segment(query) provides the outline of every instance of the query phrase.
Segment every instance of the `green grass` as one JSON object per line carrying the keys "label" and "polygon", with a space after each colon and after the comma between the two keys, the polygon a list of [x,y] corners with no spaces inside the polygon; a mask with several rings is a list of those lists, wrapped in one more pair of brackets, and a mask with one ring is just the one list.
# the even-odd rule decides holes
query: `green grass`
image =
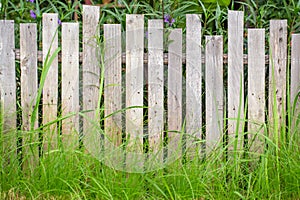
{"label": "green grass", "polygon": [[[15,162],[5,165],[2,159],[5,155],[1,154],[2,167],[0,174],[0,199],[98,199],[297,199],[300,195],[300,153],[299,138],[293,137],[289,144],[278,148],[272,139],[266,138],[268,149],[258,158],[251,155],[247,157],[239,157],[233,162],[227,162],[224,158],[225,148],[220,148],[204,160],[188,160],[184,164],[179,160],[161,170],[146,173],[132,174],[111,169],[102,164],[95,158],[81,150],[66,150],[62,148],[51,151],[39,160],[39,165],[33,171],[21,170]],[[17,174],[9,172],[15,172],[17,167]],[[300,131],[293,133],[298,135]]]}
{"label": "green grass", "polygon": [[[256,132],[257,136],[265,138],[265,149],[259,157],[253,152],[232,152],[235,157],[234,162],[226,160],[226,148],[222,146],[202,160],[194,159],[183,162],[179,160],[167,166],[163,169],[151,172],[135,174],[115,170],[106,166],[83,149],[65,149],[61,145],[56,149],[52,149],[39,158],[39,164],[35,167],[21,169],[20,165],[26,158],[21,162],[18,158],[7,163],[6,158],[14,152],[4,152],[2,146],[14,133],[3,135],[1,129],[0,140],[1,147],[0,152],[0,199],[149,199],[300,199],[300,145],[299,116],[293,116],[296,104],[288,106],[288,128],[284,124],[284,129],[277,129],[268,124],[262,124],[264,131],[263,136]],[[173,10],[172,15],[176,20],[175,27],[184,27],[184,13],[199,13],[200,7],[203,17],[203,33],[208,34],[218,33],[226,36],[225,23],[227,16],[226,8],[217,7],[212,9],[206,7],[197,1],[185,1],[179,6],[171,1],[165,2],[164,11],[158,1],[153,8],[144,2],[137,5],[124,2],[126,8],[122,10],[103,8],[101,18],[101,24],[108,22],[116,22],[124,24],[126,13],[146,13],[145,18],[162,18],[162,12],[169,13]],[[253,0],[249,0],[244,4],[248,11],[244,13],[249,26],[268,27],[269,18],[282,18],[283,13],[288,20],[290,32],[299,31],[300,23],[295,18],[299,15],[300,1],[282,1],[284,5],[274,0],[262,5]],[[74,12],[81,13],[75,10],[74,6],[59,4],[59,0],[52,4],[41,4],[41,9],[38,4],[33,4],[23,1],[15,6],[14,1],[2,1],[0,18],[15,19],[16,23],[32,21],[38,22],[40,18],[36,20],[30,19],[29,9],[41,10],[39,14],[43,12],[58,12],[62,20],[69,21]],[[30,133],[19,131],[18,135],[35,134],[41,132],[40,128],[35,131],[33,125],[37,113],[33,113]],[[53,58],[50,57],[40,78],[40,83],[42,83]],[[268,138],[269,130],[273,131],[272,135],[285,137]],[[37,106],[42,92],[40,88],[37,102]],[[278,113],[274,110],[275,116],[274,120],[278,118]],[[60,122],[64,116],[53,122],[54,123]],[[295,128],[291,127],[298,124]],[[241,121],[246,119],[237,119]]]}

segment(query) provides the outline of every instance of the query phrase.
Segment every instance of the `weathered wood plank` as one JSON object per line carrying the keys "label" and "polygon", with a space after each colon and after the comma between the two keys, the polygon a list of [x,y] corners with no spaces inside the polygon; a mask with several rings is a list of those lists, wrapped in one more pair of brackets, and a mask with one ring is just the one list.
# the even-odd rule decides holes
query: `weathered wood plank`
{"label": "weathered wood plank", "polygon": [[150,160],[158,160],[161,164],[163,160],[163,142],[164,120],[164,76],[163,53],[163,20],[149,20],[148,23],[148,80],[148,130],[149,146],[150,150],[156,158],[150,158]]}
{"label": "weathered wood plank", "polygon": [[[137,106],[143,106],[143,95],[144,77],[143,79],[144,71],[143,57],[144,47],[144,15],[126,15],[126,107]],[[131,108],[126,111],[126,130],[127,138],[130,137],[128,147],[129,149],[133,148],[135,152],[143,152],[143,108]]]}
{"label": "weathered wood plank", "polygon": [[207,152],[211,152],[215,148],[222,142],[223,130],[223,117],[224,113],[223,92],[223,36],[206,36],[206,57],[205,74],[206,106],[206,148]]}
{"label": "weathered wood plank", "polygon": [[105,155],[106,158],[110,158],[109,165],[116,169],[123,169],[125,156],[123,150],[120,146],[122,145],[122,125],[123,125],[121,108],[122,110],[122,87],[124,87],[122,84],[122,65],[121,61],[122,55],[122,41],[121,24],[104,24],[104,80],[104,93],[105,119],[104,123],[105,137],[104,143]]}
{"label": "weathered wood plank", "polygon": [[228,11],[228,136],[229,150],[234,150],[235,147],[237,151],[243,148],[243,138],[244,116],[244,92],[243,85],[244,87],[243,68],[243,18],[244,15],[242,11]]}
{"label": "weathered wood plank", "polygon": [[[45,126],[43,142],[45,152],[49,151],[50,149],[54,149],[58,147],[57,144],[58,140],[57,129],[56,123],[45,127],[49,123],[54,122],[57,118],[57,112],[58,90],[58,57],[55,58],[52,63],[48,63],[50,58],[58,47],[58,31],[57,33],[58,25],[58,14],[53,14],[43,13],[43,29],[42,33],[43,37],[42,36],[43,48],[43,65],[44,69],[48,64],[50,67],[46,77],[43,89],[43,124]],[[47,58],[48,62],[46,63]]]}
{"label": "weathered wood plank", "polygon": [[99,112],[97,112],[99,97],[100,75],[100,53],[99,44],[97,44],[97,37],[99,37],[99,22],[100,12],[99,7],[93,6],[83,5],[83,12],[82,16],[83,20],[82,28],[83,30],[82,34],[83,44],[83,52],[82,75],[82,88],[83,101],[82,108],[84,113],[83,122],[83,140],[85,147],[89,149],[93,153],[98,153],[100,150],[100,134],[96,131],[100,130],[98,126],[99,118]]}
{"label": "weathered wood plank", "polygon": [[290,93],[291,106],[293,106],[295,102],[295,109],[293,117],[292,115],[293,131],[295,131],[298,129],[295,126],[296,117],[299,116],[300,112],[300,97],[298,96],[297,100],[295,96],[299,95],[300,90],[300,34],[292,34],[292,41],[291,46],[292,44],[291,55],[291,80],[290,89],[291,95]]}
{"label": "weathered wood plank", "polygon": [[3,160],[5,161],[5,165],[11,163],[15,162],[17,150],[16,135],[16,99],[15,58],[14,47],[15,49],[14,23],[12,20],[0,20],[0,76],[1,102],[1,120],[2,118],[1,137],[0,141],[1,143],[1,151],[4,152]]}
{"label": "weathered wood plank", "polygon": [[254,154],[258,154],[263,152],[264,143],[264,139],[263,135],[264,133],[265,111],[265,48],[265,29],[248,29],[248,143],[250,148],[250,152]]}
{"label": "weathered wood plank", "polygon": [[78,116],[79,108],[79,23],[62,23],[62,67],[62,89],[61,93],[62,107],[62,116],[64,117],[69,115],[73,115],[62,121],[62,138],[64,146],[70,148],[74,148],[78,147],[79,143],[79,114]]}
{"label": "weathered wood plank", "polygon": [[37,57],[37,28],[36,24],[31,24],[20,24],[20,55],[21,77],[21,95],[22,117],[22,130],[24,131],[22,141],[24,148],[23,152],[24,164],[24,168],[31,168],[31,172],[38,163],[39,151],[38,143],[39,141],[39,132],[33,130],[38,129],[38,110],[34,111],[36,109],[36,103],[38,82]]}
{"label": "weathered wood plank", "polygon": [[[168,65],[168,53],[164,53],[163,60],[164,65]],[[20,59],[20,53],[19,49],[15,49],[15,59],[18,60]],[[248,56],[249,55],[245,54],[243,56],[243,64],[248,64]],[[126,64],[126,54],[124,51],[122,54],[122,64]],[[229,55],[225,54],[223,56],[223,63],[226,64],[228,63],[228,56]],[[40,51],[38,51],[38,62],[42,62],[42,52]],[[144,64],[148,64],[148,58],[147,53],[144,53]],[[182,61],[185,66],[186,62],[186,56],[183,52]],[[266,64],[269,64],[269,55],[265,55],[265,60]],[[80,63],[82,63],[83,55],[81,51],[79,54],[80,59],[79,60]],[[204,64],[205,62],[205,56],[203,53],[202,56],[201,63]],[[61,54],[57,54],[59,55],[59,62],[61,62]]]}
{"label": "weathered wood plank", "polygon": [[201,102],[202,92],[202,69],[201,60],[202,56],[201,51],[201,25],[200,16],[195,14],[191,14],[186,16],[186,131],[187,135],[186,140],[186,145],[188,154],[196,154],[200,153],[200,146],[195,144],[196,141],[201,139],[202,117],[202,106]]}
{"label": "weathered wood plank", "polygon": [[168,90],[167,89],[168,100],[167,98],[168,104],[168,154],[167,161],[172,160],[182,155],[182,94],[182,29],[174,29],[170,30],[168,51],[169,53],[168,78],[168,86],[167,84]]}
{"label": "weathered wood plank", "polygon": [[120,112],[119,112],[122,108],[122,70],[121,57],[122,53],[121,44],[121,25],[117,24],[105,24],[104,27],[105,53],[104,55],[105,67],[104,78],[105,76],[104,91],[104,98],[105,112],[105,116],[113,115],[105,119],[104,123],[105,125],[105,132],[108,139],[111,143],[110,145],[120,146],[122,142],[122,116]]}
{"label": "weathered wood plank", "polygon": [[[285,128],[286,100],[286,87],[287,51],[287,20],[270,20],[270,48],[269,55],[270,53],[269,78],[269,112],[270,128],[269,133],[270,138],[275,138],[281,136],[279,135],[275,136],[275,134],[279,134],[281,129]],[[285,140],[284,136],[282,139]]]}

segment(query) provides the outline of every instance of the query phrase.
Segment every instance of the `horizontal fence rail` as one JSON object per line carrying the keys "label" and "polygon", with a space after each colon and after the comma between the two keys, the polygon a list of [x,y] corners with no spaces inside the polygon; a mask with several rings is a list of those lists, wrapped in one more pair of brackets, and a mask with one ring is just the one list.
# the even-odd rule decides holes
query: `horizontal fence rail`
{"label": "horizontal fence rail", "polygon": [[[275,137],[274,133],[284,127],[288,106],[294,106],[292,119],[299,115],[300,64],[300,34],[292,34],[291,47],[291,58],[288,57],[287,32],[287,20],[270,20],[269,55],[265,55],[266,49],[265,29],[248,29],[246,54],[244,54],[244,13],[239,11],[228,11],[228,44],[224,44],[223,35],[201,37],[202,30],[200,16],[187,14],[185,38],[181,29],[164,30],[162,20],[149,20],[145,28],[144,15],[126,15],[126,38],[122,37],[121,24],[104,24],[103,29],[103,42],[99,40],[99,6],[83,6],[83,28],[80,34],[79,23],[62,23],[61,27],[57,24],[58,14],[43,14],[42,51],[37,50],[37,24],[20,24],[20,49],[15,49],[14,21],[0,20],[0,70],[1,104],[3,147],[8,163],[17,155],[17,129],[21,126],[22,138],[23,167],[31,167],[36,165],[40,154],[48,155],[50,151],[58,148],[62,144],[65,148],[76,149],[82,140],[86,150],[110,166],[122,170],[137,172],[156,169],[185,155],[191,158],[201,157],[214,151],[221,145],[227,146],[228,160],[233,151],[242,152],[247,146],[255,156],[264,151],[265,136]],[[17,118],[17,106],[20,102],[21,108],[21,120]],[[16,74],[16,60],[20,65],[20,75]],[[299,128],[295,122],[291,133]],[[270,123],[269,130],[263,129],[266,123]],[[79,48],[81,33],[83,50]],[[224,54],[224,46],[228,46],[228,54]],[[58,32],[61,28],[61,38],[58,38]],[[39,62],[43,64],[38,72]],[[163,46],[167,43],[167,49]]]}
{"label": "horizontal fence rail", "polygon": [[[166,66],[168,63],[168,53],[164,53],[163,56],[163,62]],[[15,49],[15,60],[20,60],[20,51],[19,49]],[[126,64],[126,53],[123,52],[121,55],[121,60],[122,64]],[[38,51],[37,56],[38,62],[42,62],[42,57],[43,55],[42,51]],[[148,53],[144,53],[143,60],[144,60],[144,64],[148,64]],[[249,55],[245,54],[243,56],[243,64],[248,64],[248,56]],[[223,62],[224,64],[228,64],[228,56],[229,55],[225,54],[223,56]],[[186,55],[187,54],[183,53],[182,60],[182,64],[185,65],[186,63]],[[81,52],[79,52],[79,63],[82,63],[83,58],[83,53]],[[267,66],[269,63],[269,55],[265,55],[265,62]],[[205,56],[203,51],[203,53],[201,61],[201,63],[205,64]],[[59,53],[58,56],[58,61],[61,62],[62,62],[61,53]]]}

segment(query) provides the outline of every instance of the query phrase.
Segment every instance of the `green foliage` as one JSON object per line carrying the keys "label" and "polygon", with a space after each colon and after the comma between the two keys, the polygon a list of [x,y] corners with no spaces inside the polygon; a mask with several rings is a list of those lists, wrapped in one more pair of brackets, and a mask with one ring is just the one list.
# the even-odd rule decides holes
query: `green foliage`
{"label": "green foliage", "polygon": [[[67,3],[66,2],[57,0],[58,1],[44,0],[34,0],[33,2],[25,0],[2,0],[1,14],[0,17],[3,19],[11,19],[15,20],[16,23],[33,22],[40,21],[43,13],[58,13],[60,17],[61,20],[72,20],[72,16],[76,11],[79,15],[80,14],[78,10],[75,9],[75,7],[80,5],[79,2],[72,4],[71,2]],[[33,18],[30,14],[30,10],[31,10],[36,14],[36,18]]]}
{"label": "green foliage", "polygon": [[[3,168],[0,172],[0,199],[17,199],[22,197],[27,199],[294,199],[300,196],[300,184],[298,176],[300,173],[299,138],[290,141],[290,145],[277,148],[275,143],[270,138],[266,138],[266,144],[269,148],[258,158],[254,158],[255,154],[248,152],[249,157],[239,157],[233,162],[225,162],[223,155],[225,151],[223,147],[218,148],[213,154],[207,156],[205,160],[187,160],[184,164],[179,160],[162,170],[140,174],[129,174],[109,168],[103,165],[96,159],[90,155],[77,150],[73,151],[68,151],[61,149],[49,152],[46,157],[40,158],[39,165],[34,169],[33,173],[29,173],[25,170],[19,171],[18,174],[5,174]],[[7,168],[17,167],[12,165]]]}
{"label": "green foliage", "polygon": [[[3,167],[4,153],[1,149],[0,160],[1,165],[0,174],[0,199],[69,199],[221,199],[295,199],[300,197],[300,182],[298,177],[300,173],[300,159],[299,155],[300,149],[299,130],[293,130],[291,125],[299,126],[300,116],[295,116],[295,103],[288,112],[289,124],[283,127],[287,130],[274,130],[274,136],[287,133],[287,143],[279,148],[277,144],[282,143],[282,138],[267,138],[268,130],[274,129],[267,124],[262,124],[265,133],[252,133],[257,136],[265,137],[265,151],[258,157],[252,152],[246,151],[244,156],[239,156],[239,152],[234,152],[235,159],[233,163],[225,160],[226,148],[220,146],[217,151],[203,159],[188,160],[184,163],[178,161],[162,170],[140,174],[129,174],[109,168],[101,164],[98,160],[82,151],[76,150],[70,151],[62,147],[50,152],[44,157],[40,157],[39,164],[32,173],[17,167],[18,160]],[[106,6],[101,9],[101,24],[108,23],[121,23],[124,31],[126,14],[143,13],[146,19],[163,18],[166,13],[176,21],[170,25],[165,24],[166,28],[185,27],[185,14],[196,13],[202,15],[203,35],[223,34],[226,42],[226,23],[228,6],[240,5],[240,9],[245,11],[246,26],[251,27],[268,28],[270,19],[281,18],[287,18],[290,32],[300,32],[300,1],[293,0],[289,1],[283,0],[248,0],[241,2],[225,0],[195,0],[185,1],[181,0],[165,1],[134,1],[129,2],[122,0],[123,8]],[[61,21],[71,21],[75,12],[80,16],[82,7],[80,3],[76,4],[65,3],[61,1],[40,0],[33,3],[22,0],[1,0],[0,19],[13,19],[17,25],[24,22],[37,22],[40,29],[42,13],[49,12],[58,13]],[[48,59],[39,80],[41,87],[52,59],[58,53],[59,49]],[[35,19],[30,16],[30,10],[34,11],[36,15]],[[61,123],[62,117],[51,123]],[[32,116],[32,130],[34,120],[37,113]],[[0,145],[5,139],[1,134]],[[38,105],[41,93],[40,88],[37,103]],[[0,113],[0,124],[2,125],[2,112]],[[7,173],[13,171],[18,168],[18,173]],[[79,5],[78,11],[74,8]]]}
{"label": "green foliage", "polygon": [[221,6],[228,6],[230,4],[231,0],[202,0],[203,3],[207,3],[218,4]]}
{"label": "green foliage", "polygon": [[258,1],[252,0],[247,0],[243,2],[239,2],[243,7],[245,11],[245,15],[248,26],[252,27],[263,28],[267,28],[269,25],[269,19],[288,19],[289,31],[292,32],[300,32],[300,24],[299,20],[300,10],[300,1],[292,0],[289,1],[285,0],[262,0]]}

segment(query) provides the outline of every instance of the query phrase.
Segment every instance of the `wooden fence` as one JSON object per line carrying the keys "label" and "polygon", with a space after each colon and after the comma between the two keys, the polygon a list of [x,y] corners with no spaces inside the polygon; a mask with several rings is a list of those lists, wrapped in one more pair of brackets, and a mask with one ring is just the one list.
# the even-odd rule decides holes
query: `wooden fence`
{"label": "wooden fence", "polygon": [[[124,42],[120,24],[107,24],[103,26],[104,46],[99,43],[99,7],[84,6],[82,28],[82,52],[80,52],[79,23],[64,23],[59,27],[57,14],[43,14],[42,45],[42,53],[37,50],[37,25],[33,23],[20,24],[20,50],[15,49],[14,21],[8,20],[0,20],[0,78],[3,119],[2,135],[5,139],[1,144],[11,160],[16,153],[17,99],[21,99],[22,115],[22,129],[23,155],[32,155],[27,159],[32,163],[38,154],[39,136],[34,130],[43,130],[43,148],[44,152],[57,148],[60,138],[65,146],[78,147],[80,133],[89,142],[100,142],[94,137],[99,130],[99,121],[103,117],[105,134],[111,138],[114,145],[118,146],[122,144],[122,132],[127,134],[127,148],[133,148],[138,152],[143,152],[143,144],[148,143],[148,152],[155,152],[163,146],[163,140],[167,137],[166,159],[173,156],[175,150],[179,146],[189,146],[188,152],[197,152],[201,154],[212,149],[223,140],[224,134],[228,135],[228,150],[243,149],[245,130],[249,141],[254,141],[250,149],[254,152],[260,152],[263,146],[265,130],[263,125],[268,121],[270,124],[269,137],[285,123],[288,95],[292,105],[294,101],[299,105],[300,68],[300,34],[292,34],[291,45],[291,59],[288,58],[287,34],[287,20],[270,20],[269,55],[265,55],[266,50],[265,29],[248,29],[246,49],[244,43],[243,11],[228,11],[228,55],[223,53],[223,36],[205,36],[202,42],[200,17],[194,14],[186,15],[186,32],[183,38],[183,29],[168,30],[168,50],[164,50],[164,38],[163,20],[149,20],[145,38],[144,15],[126,15],[126,38]],[[43,73],[47,75],[43,83],[38,72],[38,61],[43,61]],[[16,82],[16,60],[20,60],[21,80]],[[56,121],[60,112],[62,117],[62,128],[58,127]],[[98,107],[104,102],[104,117]],[[61,45],[56,30],[61,28]],[[21,88],[20,98],[16,96],[17,87]],[[42,113],[42,121],[38,122],[38,113]],[[38,104],[42,102],[42,111],[38,111]],[[163,154],[158,154],[158,160],[163,159]],[[279,117],[274,119],[275,110]],[[125,114],[123,119],[122,114],[122,108]],[[194,141],[202,141],[201,145]],[[103,87],[104,93],[99,92]]]}

